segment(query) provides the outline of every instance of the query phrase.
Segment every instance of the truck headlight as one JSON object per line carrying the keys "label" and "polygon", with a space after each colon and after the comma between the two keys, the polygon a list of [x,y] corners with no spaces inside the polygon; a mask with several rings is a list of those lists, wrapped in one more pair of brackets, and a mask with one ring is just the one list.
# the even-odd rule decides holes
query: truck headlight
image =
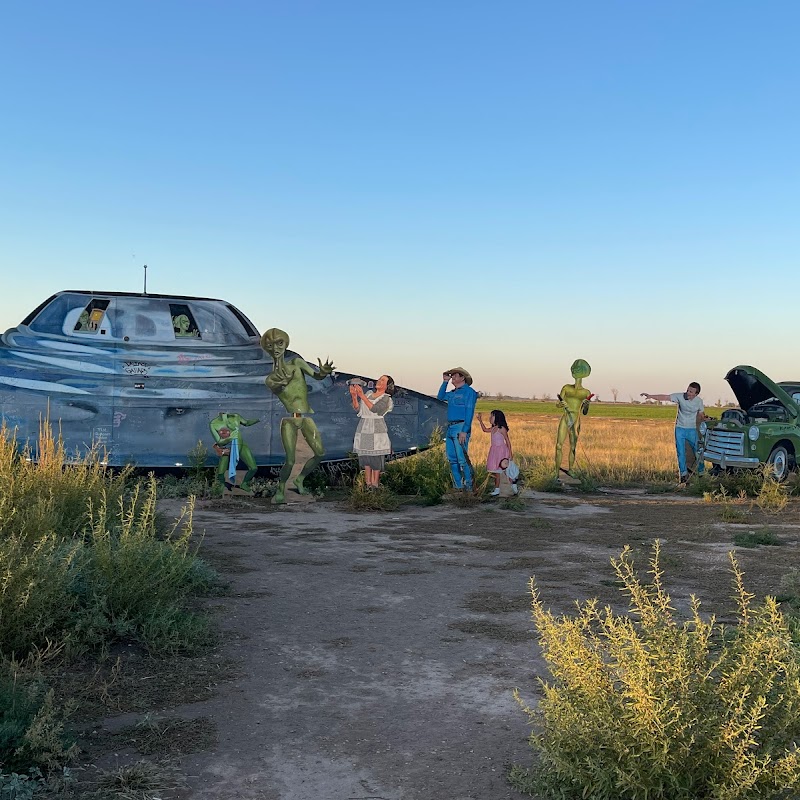
{"label": "truck headlight", "polygon": [[699,429],[701,435],[703,436],[707,433],[708,427],[707,423],[703,420],[700,424]]}
{"label": "truck headlight", "polygon": [[758,440],[760,434],[760,430],[757,426],[753,425],[748,430],[748,438],[752,441]]}

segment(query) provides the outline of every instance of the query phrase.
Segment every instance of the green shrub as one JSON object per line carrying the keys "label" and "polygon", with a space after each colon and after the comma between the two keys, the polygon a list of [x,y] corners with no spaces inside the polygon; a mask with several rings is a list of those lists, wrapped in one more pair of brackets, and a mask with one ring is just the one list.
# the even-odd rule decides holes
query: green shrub
{"label": "green shrub", "polygon": [[319,497],[324,496],[325,492],[328,487],[328,475],[324,469],[317,467],[304,478],[303,484],[306,489],[312,494]]}
{"label": "green shrub", "polygon": [[157,491],[159,499],[173,499],[194,497],[199,498],[207,498],[212,496],[214,484],[208,481],[204,477],[192,474],[180,476],[171,474],[167,474],[157,480]]}
{"label": "green shrub", "polygon": [[445,454],[444,445],[440,444],[415,455],[396,460],[387,464],[383,479],[389,489],[398,495],[415,495],[432,504],[440,502],[443,495],[453,485],[450,467]]}
{"label": "green shrub", "polygon": [[790,613],[795,616],[800,609],[800,569],[793,568],[783,575],[780,579],[778,600],[788,606]]}
{"label": "green shrub", "polygon": [[384,486],[379,486],[375,488],[368,487],[365,483],[363,475],[358,475],[355,480],[352,488],[347,497],[347,504],[351,509],[363,511],[390,511],[396,509],[399,504],[399,499],[390,489]]}
{"label": "green shrub", "polygon": [[772,546],[779,546],[785,543],[774,532],[766,527],[758,530],[744,531],[738,533],[734,535],[733,543],[737,546],[751,548],[757,547],[761,545]]}
{"label": "green shrub", "polygon": [[189,469],[190,476],[195,479],[206,483],[213,478],[214,472],[213,468],[206,466],[211,452],[202,440],[198,440],[197,444],[188,451]]}
{"label": "green shrub", "polygon": [[755,504],[764,511],[777,513],[783,510],[788,504],[790,489],[785,483],[780,482],[775,479],[772,469],[764,471],[763,480],[755,499]]}
{"label": "green shrub", "polygon": [[35,767],[28,770],[28,774],[12,773],[0,773],[0,800],[31,800],[40,789],[44,789],[48,785],[40,769]]}
{"label": "green shrub", "polygon": [[505,510],[517,512],[521,512],[525,511],[527,507],[524,499],[518,495],[502,499],[499,504],[499,507]]}
{"label": "green shrub", "polygon": [[657,542],[650,561],[651,582],[644,584],[636,577],[629,547],[611,563],[630,600],[630,616],[619,615],[591,600],[579,605],[576,616],[558,618],[545,608],[531,579],[533,617],[552,677],[537,710],[523,706],[535,728],[530,742],[541,758],[532,770],[513,768],[510,779],[519,790],[560,798],[591,798],[595,800],[734,800],[786,797],[800,789],[800,754],[794,744],[800,732],[800,668],[789,628],[773,597],[756,606],[734,558],[730,555],[737,606],[737,623],[728,629],[700,615],[700,602],[692,596],[689,620],[676,621],[670,598],[663,587]]}
{"label": "green shrub", "polygon": [[763,482],[763,470],[736,470],[731,472],[724,471],[714,474],[707,471],[700,476],[695,476],[688,486],[688,494],[710,495],[714,496],[716,492],[728,497],[752,498],[756,496]]}
{"label": "green shrub", "polygon": [[715,474],[705,473],[701,476],[696,476],[687,489],[689,493],[717,499],[732,498],[753,498],[759,506],[767,510],[783,510],[789,497],[800,494],[800,475],[792,473],[784,483],[777,482],[774,477],[774,471],[771,465],[761,465],[757,469],[737,470]]}
{"label": "green shrub", "polygon": [[82,560],[83,546],[80,540],[65,544],[53,533],[48,533],[35,542],[19,536],[0,539],[0,653],[7,657],[25,655],[33,648],[46,646],[49,640],[60,639],[79,601],[73,590]]}
{"label": "green shrub", "polygon": [[[127,501],[120,500],[116,512],[103,503],[93,512],[91,524],[91,547],[88,553],[87,574],[95,605],[107,619],[111,629],[117,637],[129,636],[141,639],[147,645],[158,649],[168,630],[203,633],[204,627],[199,618],[192,618],[180,609],[187,595],[208,589],[208,573],[198,569],[197,560],[191,547],[193,501],[184,511],[184,515],[166,535],[159,536],[155,522],[156,482],[152,475],[144,492],[138,487]],[[176,619],[186,615],[185,625],[176,627]],[[187,645],[186,636],[180,635],[178,645]],[[149,638],[147,631],[158,631],[158,635]]]}
{"label": "green shrub", "polygon": [[[429,504],[440,503],[443,497],[453,486],[452,472],[446,454],[441,430],[437,429],[432,436],[428,448],[420,453],[390,462],[387,466],[383,478],[385,485],[398,495],[411,495],[419,497]],[[485,465],[473,463],[473,482],[476,496],[482,497],[490,491],[488,474]]]}
{"label": "green shrub", "polygon": [[67,763],[78,749],[65,735],[64,724],[72,709],[57,709],[54,704],[52,689],[48,691],[40,681],[21,678],[14,663],[5,661],[0,667],[0,760],[4,770],[28,769],[32,767],[49,768]]}
{"label": "green shrub", "polygon": [[74,750],[64,736],[64,721],[69,709],[57,708],[53,694],[39,681],[19,679],[16,659],[27,655],[26,666],[53,657],[65,658],[92,647],[102,648],[116,637],[134,638],[156,653],[193,650],[210,640],[206,618],[185,609],[187,596],[219,587],[215,573],[197,557],[191,541],[193,500],[175,526],[165,527],[155,516],[156,491],[155,478],[133,484],[129,469],[115,474],[103,467],[96,453],[75,464],[43,427],[35,463],[26,452],[19,454],[5,428],[0,431],[0,763],[0,798],[28,798],[45,784],[38,767],[47,772],[69,760]]}

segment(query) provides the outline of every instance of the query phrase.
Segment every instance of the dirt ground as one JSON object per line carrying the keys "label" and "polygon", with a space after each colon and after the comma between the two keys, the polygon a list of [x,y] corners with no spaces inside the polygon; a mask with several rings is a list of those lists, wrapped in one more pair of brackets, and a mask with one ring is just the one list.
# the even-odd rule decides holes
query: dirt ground
{"label": "dirt ground", "polygon": [[[187,782],[180,796],[197,800],[508,800],[521,797],[505,781],[510,763],[531,764],[527,720],[511,695],[516,686],[529,704],[537,699],[536,677],[546,675],[531,628],[527,583],[534,574],[545,602],[556,611],[569,612],[575,600],[594,596],[624,608],[608,559],[629,543],[644,570],[653,538],[661,538],[667,585],[679,610],[692,592],[703,600],[703,608],[729,619],[731,587],[727,555],[736,532],[772,530],[783,546],[735,548],[751,592],[778,594],[781,575],[799,566],[800,506],[796,501],[776,517],[755,510],[742,525],[721,522],[721,507],[679,494],[650,496],[635,492],[612,491],[589,495],[527,494],[523,511],[503,510],[496,501],[471,508],[406,506],[388,513],[353,512],[340,502],[324,501],[273,508],[264,501],[236,499],[198,504],[194,529],[205,534],[200,553],[231,582],[231,594],[209,600],[222,634],[222,655],[233,667],[224,681],[186,664],[185,682],[205,685],[196,700],[152,709],[158,715],[194,726],[207,734],[195,753],[177,752],[174,763]],[[142,717],[128,714],[106,719],[96,730],[101,738]],[[175,514],[177,503],[167,503],[163,510]]]}

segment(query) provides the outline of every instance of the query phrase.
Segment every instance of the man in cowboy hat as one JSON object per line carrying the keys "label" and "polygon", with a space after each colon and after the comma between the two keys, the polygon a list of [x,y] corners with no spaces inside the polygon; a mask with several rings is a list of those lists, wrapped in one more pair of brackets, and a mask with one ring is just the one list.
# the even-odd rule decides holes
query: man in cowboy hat
{"label": "man in cowboy hat", "polygon": [[[471,491],[473,484],[473,474],[468,455],[468,447],[471,434],[471,429],[478,393],[472,388],[473,378],[463,367],[456,367],[443,372],[443,381],[437,397],[448,404],[447,417],[448,423],[446,435],[446,451],[456,489],[465,488]],[[452,391],[447,391],[449,382],[452,383]]]}

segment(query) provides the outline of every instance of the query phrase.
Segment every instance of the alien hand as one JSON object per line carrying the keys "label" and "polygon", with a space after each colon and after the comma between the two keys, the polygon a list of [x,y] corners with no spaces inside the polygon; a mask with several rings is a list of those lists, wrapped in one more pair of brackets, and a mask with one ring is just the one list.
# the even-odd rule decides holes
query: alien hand
{"label": "alien hand", "polygon": [[330,375],[334,371],[334,366],[332,362],[328,360],[323,364],[320,358],[319,360],[318,358],[319,372],[323,377]]}
{"label": "alien hand", "polygon": [[284,390],[288,385],[290,380],[288,376],[284,377],[272,373],[266,378],[265,382],[269,389],[275,393],[278,394]]}

